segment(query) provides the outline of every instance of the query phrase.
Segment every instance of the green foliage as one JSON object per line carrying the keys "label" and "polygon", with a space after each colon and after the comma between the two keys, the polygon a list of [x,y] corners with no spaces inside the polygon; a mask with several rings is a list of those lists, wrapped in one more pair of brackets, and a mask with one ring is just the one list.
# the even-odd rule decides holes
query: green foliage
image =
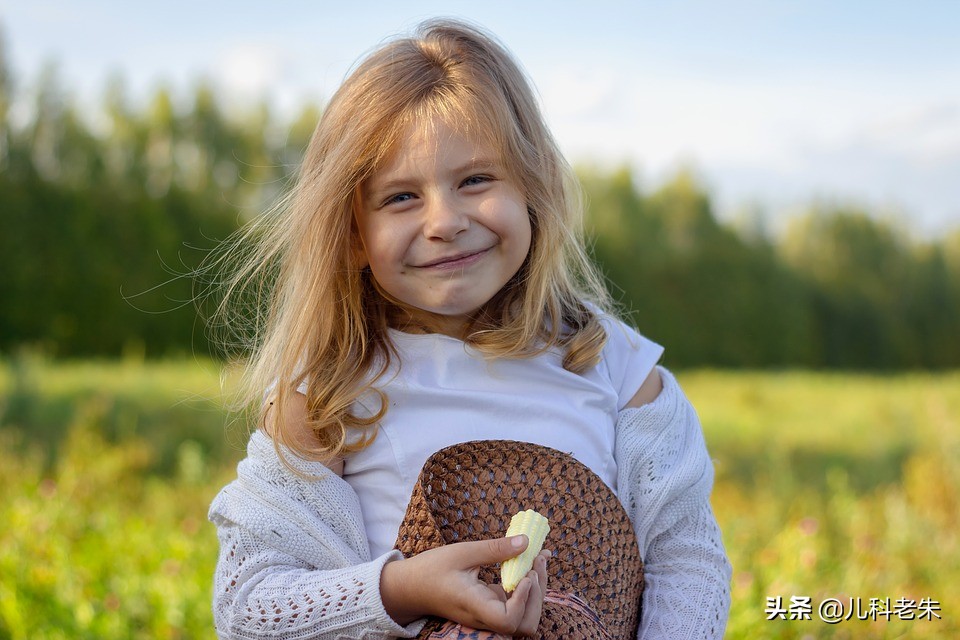
{"label": "green foliage", "polygon": [[[783,372],[779,374],[691,372],[679,377],[700,415],[716,469],[716,484],[712,501],[734,569],[732,610],[727,638],[947,638],[960,632],[960,619],[952,611],[960,601],[960,539],[956,534],[960,513],[960,374],[904,375],[881,377]],[[791,596],[811,596],[814,606],[826,598],[861,598],[865,607],[870,598],[936,599],[943,608],[941,621],[846,621],[831,626],[818,621],[815,608],[812,621],[767,621],[764,613],[767,597],[781,596],[787,606]]]}
{"label": "green foliage", "polygon": [[136,357],[113,362],[89,361],[52,362],[35,354],[22,352],[14,359],[0,362],[0,423],[21,433],[24,451],[33,446],[43,447],[48,465],[57,458],[63,445],[66,426],[85,420],[86,412],[95,406],[97,432],[111,444],[138,442],[149,448],[150,454],[145,470],[153,473],[170,474],[179,462],[182,442],[190,442],[204,457],[219,460],[234,459],[244,447],[243,414],[224,412],[235,401],[227,369],[212,361],[184,360],[145,361]]}
{"label": "green foliage", "polygon": [[204,332],[197,322],[194,283],[187,275],[213,244],[209,238],[223,238],[234,229],[226,207],[205,206],[176,188],[155,199],[140,193],[124,193],[102,186],[77,187],[44,182],[37,176],[11,182],[0,173],[0,204],[6,225],[18,231],[0,235],[0,269],[6,274],[0,283],[0,296],[5,301],[0,320],[0,347],[8,352],[21,343],[38,345],[59,356],[103,354],[119,355],[129,348],[155,355],[192,350],[207,351]]}
{"label": "green foliage", "polygon": [[595,234],[594,256],[617,291],[622,291],[622,303],[641,330],[666,346],[668,365],[711,364],[721,366],[762,366],[804,364],[811,336],[805,290],[799,277],[783,265],[772,246],[764,241],[751,244],[715,219],[708,197],[686,171],[647,197],[634,186],[628,168],[608,177],[586,174],[583,181],[590,202],[589,221]]}
{"label": "green foliage", "polygon": [[744,235],[717,220],[705,191],[690,172],[683,171],[652,193],[644,194],[635,186],[629,167],[607,175],[583,170],[582,180],[589,202],[588,229],[594,236],[594,256],[638,328],[667,347],[666,362],[674,366],[772,367],[793,366],[854,369],[943,368],[960,366],[960,342],[954,337],[960,324],[960,262],[952,235],[941,244],[912,242],[907,232],[858,210],[818,206],[793,220],[781,238],[769,238],[755,231]]}
{"label": "green foliage", "polygon": [[[960,374],[873,376],[831,374],[688,371],[678,377],[699,412],[716,471],[713,505],[734,570],[728,638],[948,638],[960,633],[956,609],[960,597],[960,451]],[[221,386],[218,367],[196,362],[128,363],[77,362],[64,365],[36,359],[0,365],[0,484],[0,630],[0,638],[213,638],[210,600],[217,545],[214,528],[205,519],[207,507],[219,488],[234,477],[246,430],[234,428],[223,435],[227,418],[216,408]],[[766,621],[767,596],[826,598],[933,598],[940,601],[942,620],[873,622]],[[222,444],[211,448],[199,434],[214,432]],[[182,412],[173,409],[197,397],[209,399]],[[116,433],[120,405],[129,429]],[[30,437],[38,425],[47,425],[45,440]],[[164,451],[174,452],[169,465],[157,464]]]}
{"label": "green foliage", "polygon": [[130,106],[122,80],[113,78],[107,88],[97,128],[89,125],[62,87],[55,66],[48,66],[37,80],[28,121],[15,127],[9,122],[7,106],[14,97],[0,45],[0,212],[6,233],[0,235],[0,353],[9,354],[24,343],[59,357],[91,355],[116,356],[129,351],[155,356],[193,352],[211,354],[204,325],[197,313],[207,281],[194,281],[192,273],[213,248],[237,230],[244,216],[260,209],[275,198],[295,167],[289,159],[300,154],[307,141],[301,119],[320,113],[310,104],[288,133],[262,106],[251,113],[226,114],[209,84],[199,82],[185,108],[165,86],[158,89],[142,111]]}
{"label": "green foliage", "polygon": [[[14,457],[8,451],[13,433],[4,430],[1,479],[7,493],[0,510],[7,525],[0,534],[0,572],[3,576],[0,598],[0,638],[164,638],[211,637],[209,584],[215,560],[216,537],[203,520],[204,509],[212,495],[199,482],[207,470],[186,472],[161,481],[142,472],[151,452],[143,443],[109,444],[98,434],[98,407],[92,402],[85,416],[66,433],[62,454],[51,474],[43,474],[40,456]],[[192,450],[184,444],[185,456]]]}
{"label": "green foliage", "polygon": [[[90,364],[80,368],[98,381],[113,380],[107,391],[94,395],[88,393],[90,382],[74,374],[43,383],[43,398],[32,398],[34,406],[58,404],[56,389],[75,398],[69,421],[57,428],[47,425],[57,446],[55,456],[33,438],[26,439],[27,430],[6,420],[0,430],[0,480],[5,488],[0,514],[5,524],[0,533],[0,638],[20,639],[35,638],[211,638],[210,585],[216,554],[216,535],[204,518],[208,503],[231,471],[222,459],[215,466],[199,442],[182,437],[200,414],[194,411],[192,420],[181,414],[181,426],[163,432],[164,445],[176,449],[176,460],[164,476],[151,472],[163,447],[149,441],[143,433],[107,439],[104,433],[115,409],[111,391],[133,390],[124,367]],[[170,414],[156,405],[157,396],[171,398],[182,388],[161,369],[155,377],[161,388],[138,385],[136,415]],[[11,386],[16,375],[6,371],[5,406],[25,391]],[[194,368],[178,365],[187,380],[197,378]],[[46,374],[51,370],[35,364]]]}
{"label": "green foliage", "polygon": [[960,319],[960,270],[946,262],[943,248],[935,244],[910,244],[908,235],[890,224],[876,220],[862,210],[819,207],[792,221],[782,240],[781,251],[785,260],[806,282],[812,294],[813,322],[812,346],[819,349],[812,364],[824,366],[874,368],[955,366],[960,356],[960,346],[954,338]]}

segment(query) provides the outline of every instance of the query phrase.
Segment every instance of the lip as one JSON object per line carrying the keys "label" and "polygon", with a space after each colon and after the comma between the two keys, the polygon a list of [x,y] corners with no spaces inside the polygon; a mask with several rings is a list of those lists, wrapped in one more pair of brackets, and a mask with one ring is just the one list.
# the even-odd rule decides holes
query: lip
{"label": "lip", "polygon": [[473,264],[477,262],[490,251],[490,247],[476,251],[469,251],[440,258],[431,261],[417,266],[423,269],[451,269],[462,268]]}

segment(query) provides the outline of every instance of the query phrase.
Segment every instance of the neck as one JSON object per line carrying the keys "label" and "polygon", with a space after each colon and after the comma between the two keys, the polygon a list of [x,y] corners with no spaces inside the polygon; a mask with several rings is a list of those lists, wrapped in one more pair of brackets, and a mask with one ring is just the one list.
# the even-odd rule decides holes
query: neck
{"label": "neck", "polygon": [[413,334],[430,334],[437,333],[463,340],[466,336],[471,323],[469,318],[464,316],[449,316],[421,311],[412,314],[404,310],[399,310],[394,316],[389,319],[389,326],[401,332]]}

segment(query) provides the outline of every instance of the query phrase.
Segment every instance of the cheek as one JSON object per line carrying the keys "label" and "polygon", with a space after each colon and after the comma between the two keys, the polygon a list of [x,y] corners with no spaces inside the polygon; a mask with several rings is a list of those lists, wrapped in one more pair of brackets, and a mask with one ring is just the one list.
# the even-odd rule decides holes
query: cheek
{"label": "cheek", "polygon": [[525,211],[523,226],[523,232],[525,237],[525,241],[528,252],[532,244],[532,235],[533,237],[532,221],[529,213]]}
{"label": "cheek", "polygon": [[369,266],[374,276],[382,283],[393,277],[399,272],[403,272],[407,250],[409,246],[409,235],[401,225],[390,225],[367,225],[360,236],[362,244],[362,256],[364,266]]}
{"label": "cheek", "polygon": [[532,238],[533,234],[531,218],[525,206],[515,214],[510,226],[517,252],[522,254],[525,259],[532,246]]}
{"label": "cheek", "polygon": [[382,220],[373,220],[366,216],[360,215],[355,218],[354,227],[354,245],[358,260],[361,266],[369,266],[374,270],[394,253],[394,243],[390,243],[390,238],[395,235],[395,230],[391,230]]}
{"label": "cheek", "polygon": [[532,252],[532,234],[528,227],[526,238],[522,250],[518,251],[517,260],[517,268],[518,270],[524,266],[530,259]]}

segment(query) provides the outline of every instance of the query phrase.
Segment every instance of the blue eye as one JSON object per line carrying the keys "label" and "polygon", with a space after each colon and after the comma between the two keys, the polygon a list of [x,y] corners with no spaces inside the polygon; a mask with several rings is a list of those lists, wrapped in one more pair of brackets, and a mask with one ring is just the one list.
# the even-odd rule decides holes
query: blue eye
{"label": "blue eye", "polygon": [[406,202],[414,198],[413,194],[409,193],[400,193],[394,195],[390,197],[385,200],[382,206],[385,206],[396,203],[401,203]]}
{"label": "blue eye", "polygon": [[483,175],[475,175],[467,178],[463,181],[462,186],[473,186],[491,181],[491,177]]}

